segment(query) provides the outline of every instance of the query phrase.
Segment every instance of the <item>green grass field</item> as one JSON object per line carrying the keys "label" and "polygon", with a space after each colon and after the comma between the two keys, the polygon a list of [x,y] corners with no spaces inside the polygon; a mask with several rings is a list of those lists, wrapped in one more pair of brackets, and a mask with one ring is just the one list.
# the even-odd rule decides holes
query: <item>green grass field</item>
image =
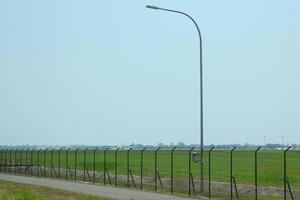
{"label": "green grass field", "polygon": [[[283,151],[260,151],[258,155],[258,180],[259,186],[268,186],[283,187]],[[236,177],[237,183],[254,184],[254,152],[244,150],[233,152],[233,175]],[[230,155],[229,151],[217,150],[212,152],[211,165],[211,176],[213,181],[229,182],[230,170]],[[287,155],[287,172],[292,188],[300,188],[300,152],[296,151],[290,151]],[[174,152],[174,179],[188,179],[188,151],[178,150]],[[170,151],[162,150],[158,152],[157,167],[162,178],[171,176],[170,163],[171,162]],[[154,177],[154,151],[146,151],[144,153],[144,176]],[[140,168],[141,162],[140,155],[140,151],[130,151],[130,168],[134,175],[140,175]],[[126,175],[127,165],[127,156],[126,151],[118,151],[118,174]],[[115,165],[114,151],[107,151],[106,165],[110,174],[114,175]],[[103,152],[99,150],[96,154],[96,171],[103,172],[104,163]],[[86,158],[86,165],[91,174],[93,169],[93,151],[88,151]],[[77,169],[83,169],[84,164],[83,151],[77,152]],[[192,162],[192,172],[195,179],[199,179],[199,163]],[[75,151],[69,151],[69,167],[75,168]],[[65,151],[62,151],[60,161],[61,168],[65,168],[66,164],[66,156]],[[208,179],[208,152],[205,152],[205,178]],[[54,150],[53,157],[53,163],[57,168],[58,164],[58,152]],[[46,165],[50,167],[51,159],[51,154],[49,150],[46,155]],[[44,166],[44,153],[41,151],[39,164]],[[37,166],[37,152],[33,153],[33,164]],[[20,153],[18,152],[16,156],[16,164],[20,163]],[[27,163],[31,163],[31,153],[28,151]],[[15,163],[15,154],[11,153],[11,163]],[[25,163],[25,152],[21,154],[22,159],[22,163]],[[4,153],[2,155],[2,164],[5,162]],[[6,156],[7,163],[9,163],[9,152]],[[61,171],[63,177],[65,172]]]}

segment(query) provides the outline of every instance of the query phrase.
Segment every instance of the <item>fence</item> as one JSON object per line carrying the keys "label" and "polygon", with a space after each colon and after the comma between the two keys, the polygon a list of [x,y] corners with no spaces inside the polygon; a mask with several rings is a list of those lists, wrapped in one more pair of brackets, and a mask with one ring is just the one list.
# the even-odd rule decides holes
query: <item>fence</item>
{"label": "fence", "polygon": [[[298,151],[293,150],[289,147],[283,151],[272,151],[262,150],[260,147],[254,150],[239,150],[235,147],[229,150],[218,150],[213,147],[205,151],[205,191],[199,192],[200,184],[199,179],[200,175],[199,158],[199,150],[195,150],[194,148],[183,150],[175,148],[169,149],[161,149],[159,148],[150,150],[144,148],[140,150],[126,149],[69,149],[14,149],[2,149],[0,152],[0,169],[1,173],[17,174],[31,176],[35,176],[86,182],[97,184],[132,187],[142,190],[153,190],[156,192],[183,193],[189,196],[206,196],[210,198],[221,196],[227,199],[234,199],[253,198],[258,199],[259,196],[275,196],[286,199],[295,199],[300,193],[296,188],[300,188],[300,180],[299,167],[300,159]],[[290,179],[294,181],[292,186]],[[291,159],[287,160],[289,154]],[[289,178],[288,173],[293,177]]]}

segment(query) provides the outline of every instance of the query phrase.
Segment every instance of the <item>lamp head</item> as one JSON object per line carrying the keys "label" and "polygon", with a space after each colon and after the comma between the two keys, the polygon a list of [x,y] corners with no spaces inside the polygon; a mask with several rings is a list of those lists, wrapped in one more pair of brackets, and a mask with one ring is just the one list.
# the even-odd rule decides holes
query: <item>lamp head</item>
{"label": "lamp head", "polygon": [[153,9],[161,9],[159,7],[150,5],[146,5],[146,8]]}

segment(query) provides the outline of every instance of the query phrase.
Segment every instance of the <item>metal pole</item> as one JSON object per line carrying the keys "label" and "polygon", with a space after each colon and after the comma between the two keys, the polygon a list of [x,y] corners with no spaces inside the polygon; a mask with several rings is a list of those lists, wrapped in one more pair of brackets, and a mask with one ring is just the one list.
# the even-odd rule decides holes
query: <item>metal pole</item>
{"label": "metal pole", "polygon": [[4,156],[4,160],[3,158],[4,166],[4,172],[6,173],[7,157],[6,156],[7,149],[5,149],[3,150]]}
{"label": "metal pole", "polygon": [[0,151],[0,161],[1,163],[0,170],[2,173],[2,164],[3,166],[2,160],[3,156],[2,158],[3,154],[2,156],[2,148]]}
{"label": "metal pole", "polygon": [[66,172],[65,177],[66,175],[66,180],[68,180],[68,166],[69,168],[68,162],[68,158],[70,149],[69,147],[66,151],[66,165],[65,169],[66,167]]}
{"label": "metal pole", "polygon": [[171,193],[173,193],[173,176],[174,162],[174,151],[176,148],[176,146],[174,146],[171,150]]}
{"label": "metal pole", "polygon": [[7,149],[3,152],[5,152],[4,156],[6,156],[4,158],[5,162],[4,171],[6,174],[7,170],[7,155],[8,149]]}
{"label": "metal pole", "polygon": [[3,154],[2,149],[0,150],[1,156],[0,154],[1,166],[0,170],[1,168],[1,173],[3,169],[2,165],[3,167]]}
{"label": "metal pole", "polygon": [[232,177],[233,173],[233,152],[236,148],[237,147],[233,147],[230,152],[230,188],[231,196],[231,200],[233,199],[233,192],[232,183],[233,185],[232,179],[233,175]]}
{"label": "metal pole", "polygon": [[130,168],[129,170],[130,158],[130,152],[132,149],[133,148],[129,148],[127,151],[127,187],[129,187],[129,172]]}
{"label": "metal pole", "polygon": [[33,176],[33,170],[34,164],[33,157],[34,153],[34,149],[32,149],[31,152],[31,169],[30,167],[31,171],[30,169],[31,176]]}
{"label": "metal pole", "polygon": [[86,171],[86,152],[88,149],[87,147],[84,151],[84,181],[85,183]]}
{"label": "metal pole", "polygon": [[3,156],[4,153],[4,149],[1,149],[1,165],[2,163],[1,168],[1,172],[3,172],[4,160],[5,162],[4,158],[4,154]]}
{"label": "metal pole", "polygon": [[286,191],[287,176],[286,161],[286,155],[287,151],[292,147],[290,145],[288,148],[284,150],[284,200],[288,199],[287,198],[286,194],[287,190]]}
{"label": "metal pole", "polygon": [[58,176],[60,180],[61,177],[61,155],[62,147],[61,147],[58,152]]}
{"label": "metal pole", "polygon": [[104,172],[103,170],[104,174],[104,177],[103,175],[104,181],[103,180],[104,184],[105,186],[106,184],[106,153],[109,149],[110,148],[106,148],[104,151]]}
{"label": "metal pole", "polygon": [[38,149],[37,152],[37,176],[41,175],[40,174],[40,168],[41,170],[40,165],[40,149]]}
{"label": "metal pole", "polygon": [[9,169],[9,173],[11,173],[12,157],[12,151],[10,148],[9,153],[9,166],[10,164]]}
{"label": "metal pole", "polygon": [[[2,167],[4,167],[2,168],[4,172],[6,171],[5,168],[6,168],[6,155],[5,155],[6,154],[6,149],[3,149],[3,166]],[[4,169],[3,168],[4,168]]]}
{"label": "metal pole", "polygon": [[96,163],[96,153],[97,149],[96,147],[93,151],[93,183],[95,183],[95,177]]}
{"label": "metal pole", "polygon": [[117,167],[118,163],[117,154],[120,148],[118,147],[115,151],[115,186],[117,186],[117,173],[118,175]]}
{"label": "metal pole", "polygon": [[158,147],[155,151],[155,193],[157,190],[157,170],[158,172],[157,167],[157,152],[159,151],[160,147]]}
{"label": "metal pole", "polygon": [[[4,167],[5,163],[5,158],[4,160],[5,155],[4,152],[5,154],[5,150],[3,150],[5,149],[1,150],[1,164],[2,164],[1,168],[1,172],[5,170],[4,168],[3,170],[3,167],[6,168]],[[3,154],[4,154],[4,155],[3,155]]]}
{"label": "metal pole", "polygon": [[141,168],[140,175],[141,173],[140,182],[140,189],[143,190],[143,172],[144,158],[144,152],[146,148],[144,147],[141,151]]}
{"label": "metal pole", "polygon": [[22,163],[22,149],[19,149],[19,166],[18,173],[21,174],[22,172],[22,168],[21,170],[22,165],[21,167]]}
{"label": "metal pole", "polygon": [[20,149],[20,159],[19,157],[20,161],[20,165],[19,172],[21,175],[22,171],[22,149]]}
{"label": "metal pole", "polygon": [[[1,151],[1,163],[3,164],[3,166],[1,166],[1,171],[5,171],[5,149],[4,149]],[[3,167],[4,167],[4,170]],[[3,155],[4,154],[4,155]],[[3,157],[2,157],[3,156]]]}
{"label": "metal pole", "polygon": [[4,152],[4,171],[6,174],[7,170],[7,155],[8,149],[5,149]]}
{"label": "metal pole", "polygon": [[49,148],[47,148],[45,149],[44,150],[44,177],[46,177],[46,160],[47,150]]}
{"label": "metal pole", "polygon": [[209,158],[208,165],[208,169],[209,173],[208,171],[209,175],[208,173],[209,179],[209,200],[211,197],[211,152],[216,148],[214,146],[210,148],[209,151],[209,155],[208,160]]}
{"label": "metal pole", "polygon": [[3,156],[4,151],[5,150],[1,149],[1,165],[2,163],[1,168],[1,172],[3,172],[4,161],[4,157]]}
{"label": "metal pole", "polygon": [[26,171],[26,175],[28,175],[28,151],[30,150],[26,149],[25,153],[26,165],[26,169],[25,167]]}
{"label": "metal pole", "polygon": [[257,200],[258,198],[258,188],[257,190],[258,184],[257,169],[257,155],[258,151],[263,147],[258,147],[255,151],[255,199]]}
{"label": "metal pole", "polygon": [[75,166],[74,179],[76,183],[77,177],[77,152],[79,149],[78,147],[75,151]]}
{"label": "metal pole", "polygon": [[11,153],[11,149],[8,150],[9,158],[9,165],[8,172],[11,173],[11,166],[12,162]]}
{"label": "metal pole", "polygon": [[14,163],[15,167],[14,170],[15,168],[14,173],[17,174],[17,154],[18,150],[16,149],[14,152],[14,161],[15,165]]}
{"label": "metal pole", "polygon": [[52,180],[53,176],[53,153],[54,149],[51,149],[51,150],[50,154],[51,152],[50,157],[51,155],[50,160],[51,163],[50,166],[51,164],[50,169],[50,176]]}
{"label": "metal pole", "polygon": [[200,75],[199,73],[200,77],[200,152],[200,183],[201,181],[200,187],[200,191],[203,192],[204,190],[204,171],[203,173],[204,166],[204,162],[203,158],[204,154],[204,141],[203,137],[204,133],[203,126],[203,76],[202,57],[202,38],[200,30],[198,25],[194,19],[189,15],[185,13],[180,11],[162,8],[155,6],[149,6],[148,4],[147,8],[165,11],[181,14],[189,18],[194,24],[197,30],[199,39],[199,53]]}

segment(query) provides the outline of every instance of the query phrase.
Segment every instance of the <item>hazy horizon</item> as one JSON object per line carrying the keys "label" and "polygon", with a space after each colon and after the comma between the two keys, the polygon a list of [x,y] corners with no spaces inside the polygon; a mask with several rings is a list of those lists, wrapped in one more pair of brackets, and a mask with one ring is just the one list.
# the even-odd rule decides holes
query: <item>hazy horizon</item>
{"label": "hazy horizon", "polygon": [[[180,142],[179,143],[175,143],[165,144],[161,143],[157,144],[140,144],[132,143],[127,145],[125,144],[116,144],[112,145],[106,144],[88,145],[82,144],[67,144],[63,145],[49,144],[34,144],[28,145],[30,144],[16,145],[0,145],[0,149],[7,148],[21,148],[19,147],[25,148],[23,147],[32,148],[54,148],[54,149],[70,147],[71,148],[90,148],[95,147],[100,148],[104,148],[104,149],[108,147],[110,148],[125,147],[133,147],[140,148],[144,147],[153,148],[159,147],[166,148],[171,148],[175,146],[180,147],[194,147],[199,150],[201,145],[197,144],[187,144]],[[244,149],[245,148],[249,148],[256,149],[257,147],[268,148],[272,147],[272,149],[277,148],[285,148],[290,146],[298,148],[300,148],[300,144],[288,143],[283,144],[277,143],[257,144],[253,144],[245,143],[243,144],[237,143],[233,144],[208,144],[204,145],[204,148],[207,149],[214,147],[217,149],[220,148],[230,148],[235,147]]]}

